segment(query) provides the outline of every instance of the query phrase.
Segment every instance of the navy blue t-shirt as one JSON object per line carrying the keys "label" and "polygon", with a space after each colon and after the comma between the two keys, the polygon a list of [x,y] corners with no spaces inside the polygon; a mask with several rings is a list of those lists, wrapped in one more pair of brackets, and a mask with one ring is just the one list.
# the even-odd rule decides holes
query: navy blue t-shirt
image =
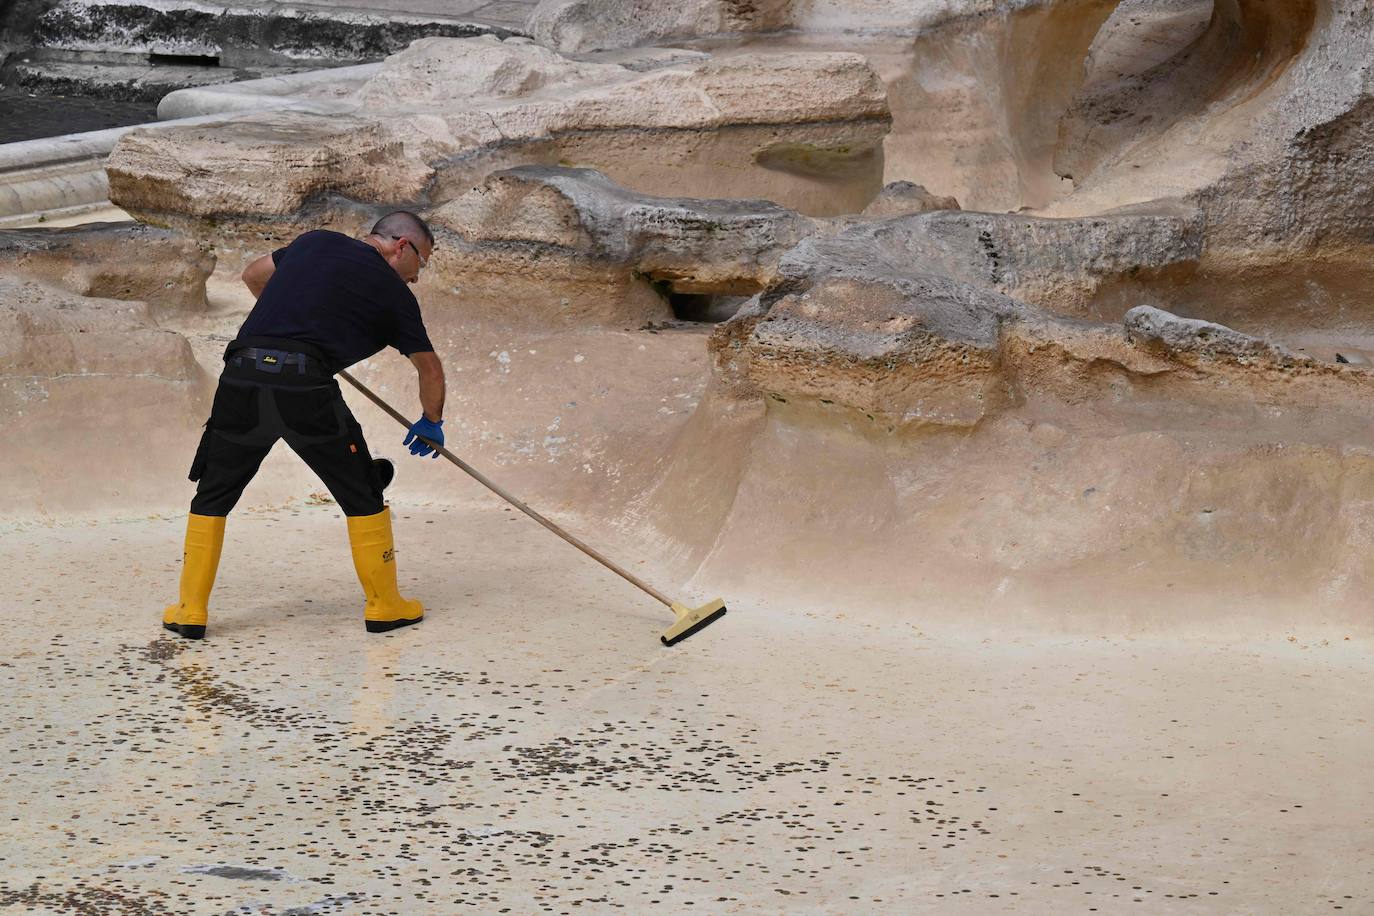
{"label": "navy blue t-shirt", "polygon": [[408,286],[375,248],[364,242],[327,230],[315,230],[300,235],[289,245],[272,253],[275,270],[239,332],[238,338],[265,337],[304,342],[322,351],[337,371],[391,346],[407,357],[413,353],[433,351],[417,301]]}

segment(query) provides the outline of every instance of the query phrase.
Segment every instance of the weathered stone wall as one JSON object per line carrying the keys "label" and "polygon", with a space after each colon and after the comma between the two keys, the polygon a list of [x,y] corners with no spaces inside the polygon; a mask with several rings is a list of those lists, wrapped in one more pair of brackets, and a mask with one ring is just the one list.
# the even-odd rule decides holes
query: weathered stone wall
{"label": "weathered stone wall", "polygon": [[154,314],[190,314],[207,308],[206,283],[215,266],[215,255],[183,235],[141,224],[92,224],[68,229],[0,230],[0,267],[7,276],[24,277],[81,296],[148,303]]}
{"label": "weathered stone wall", "polygon": [[0,277],[0,413],[6,434],[0,442],[0,461],[6,469],[0,511],[76,512],[138,506],[142,500],[155,503],[171,482],[185,477],[209,404],[210,380],[195,359],[186,337],[158,327],[144,303],[81,297],[32,281]]}
{"label": "weathered stone wall", "polygon": [[837,0],[766,0],[762,2],[740,2],[736,0],[666,0],[543,0],[527,22],[532,35],[543,44],[564,51],[584,51],[626,47],[718,35],[801,29],[816,31],[886,31],[912,34],[957,20],[996,15],[1048,4],[1049,0]]}
{"label": "weathered stone wall", "polygon": [[461,290],[457,298],[488,304],[476,319],[542,326],[607,326],[636,328],[675,317],[666,297],[670,293],[731,296],[750,295],[774,281],[782,255],[821,224],[766,201],[728,201],[657,197],[628,191],[593,171],[528,166],[494,173],[479,187],[436,210],[430,219],[441,239],[432,265],[434,287]]}
{"label": "weathered stone wall", "polygon": [[[273,113],[240,115],[224,123],[132,132],[121,139],[108,162],[111,201],[151,221],[292,222],[313,201],[332,192],[365,203],[435,206],[461,195],[492,171],[522,163],[592,166],[632,189],[697,197],[766,197],[793,209],[820,214],[860,211],[881,189],[881,141],[891,123],[881,82],[861,57],[849,54],[753,55],[722,60],[698,60],[641,73],[617,66],[584,67],[562,60],[527,42],[455,39],[424,43],[388,62],[361,92],[358,107],[350,114]],[[444,87],[463,81],[462,73],[487,89],[482,96],[450,98]],[[388,87],[404,73],[414,97],[399,98]],[[540,90],[546,79],[572,78],[571,85]],[[444,103],[428,102],[431,82]]]}

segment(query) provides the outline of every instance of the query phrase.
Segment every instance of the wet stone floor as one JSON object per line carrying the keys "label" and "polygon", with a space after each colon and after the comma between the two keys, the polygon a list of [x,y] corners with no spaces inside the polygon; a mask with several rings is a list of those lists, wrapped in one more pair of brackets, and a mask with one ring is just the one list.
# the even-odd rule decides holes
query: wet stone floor
{"label": "wet stone floor", "polygon": [[240,512],[231,517],[207,640],[190,644],[162,634],[157,614],[176,583],[182,520],[174,516],[58,523],[0,522],[0,564],[8,584],[6,647],[0,651],[0,911],[87,914],[327,914],[672,912],[977,913],[1217,913],[1374,912],[1374,752],[1369,647],[1335,638],[1235,645],[1163,640],[995,640],[927,637],[915,622],[842,610],[739,604],[718,624],[671,651],[656,642],[666,617],[530,522],[485,503],[397,510],[398,558],[405,588],[431,606],[424,625],[379,637],[365,634],[342,521],[330,505]]}

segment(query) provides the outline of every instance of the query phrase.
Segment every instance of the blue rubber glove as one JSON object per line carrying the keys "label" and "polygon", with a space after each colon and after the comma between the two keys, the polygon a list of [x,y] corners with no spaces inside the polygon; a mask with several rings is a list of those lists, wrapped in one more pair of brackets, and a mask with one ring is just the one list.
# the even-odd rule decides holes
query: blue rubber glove
{"label": "blue rubber glove", "polygon": [[442,429],[442,420],[437,422],[431,421],[422,415],[410,428],[403,445],[408,446],[412,455],[423,457],[432,454],[432,458],[439,458],[439,452],[420,438],[427,439],[438,445],[444,445],[444,435]]}

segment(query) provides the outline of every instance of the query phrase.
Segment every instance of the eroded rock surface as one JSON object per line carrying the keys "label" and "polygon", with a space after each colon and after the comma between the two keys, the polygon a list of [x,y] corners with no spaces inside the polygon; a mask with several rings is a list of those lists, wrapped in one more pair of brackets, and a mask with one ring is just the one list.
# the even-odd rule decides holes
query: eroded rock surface
{"label": "eroded rock surface", "polygon": [[1158,346],[1171,354],[1234,360],[1239,362],[1314,363],[1314,360],[1300,360],[1284,348],[1213,322],[1183,318],[1152,306],[1139,306],[1126,313],[1124,325],[1131,341]]}
{"label": "eroded rock surface", "polygon": [[790,29],[821,31],[861,30],[915,32],[936,27],[955,19],[1006,13],[1043,4],[1047,0],[864,0],[861,4],[839,0],[767,0],[745,3],[727,0],[543,0],[526,23],[532,35],[540,42],[563,51],[587,51],[728,34],[762,33]]}
{"label": "eroded rock surface", "polygon": [[961,210],[957,198],[935,195],[922,186],[908,181],[898,181],[886,185],[879,194],[864,210],[861,215],[865,218],[874,219],[882,219],[896,216],[942,210]]}
{"label": "eroded rock surface", "polygon": [[376,123],[345,115],[321,115],[298,112],[278,112],[236,117],[225,122],[127,133],[119,142],[107,163],[111,201],[146,221],[183,218],[202,220],[241,215],[269,223],[290,217],[315,198],[332,192],[356,199],[405,201],[419,198],[435,172],[423,162],[407,155],[403,143]]}
{"label": "eroded rock surface", "polygon": [[442,285],[458,288],[457,298],[488,302],[487,317],[519,321],[640,325],[674,318],[666,296],[671,293],[720,296],[751,295],[774,281],[782,255],[818,228],[819,222],[766,201],[706,200],[656,197],[629,191],[595,171],[527,165],[494,173],[480,186],[431,214],[442,240],[433,265]]}
{"label": "eroded rock surface", "polygon": [[994,412],[1045,399],[1123,415],[1137,402],[1175,396],[1180,403],[1248,401],[1293,404],[1333,397],[1342,405],[1365,396],[1374,375],[1305,357],[1214,323],[1185,319],[1146,305],[1130,310],[1122,323],[1083,320],[1081,306],[1094,284],[1115,275],[1191,261],[1199,256],[1199,236],[1190,221],[1176,217],[1124,216],[1077,220],[1048,220],[1025,216],[937,212],[855,225],[837,234],[808,237],[780,261],[779,280],[713,334],[712,346],[724,387],[738,397],[766,396],[782,404],[794,399],[853,411],[890,432],[906,426],[972,427]]}
{"label": "eroded rock surface", "polygon": [[181,234],[138,223],[120,224],[93,224],[67,229],[0,230],[0,263],[6,276],[29,278],[82,296],[147,302],[158,312],[195,312],[206,308],[206,282],[215,267],[215,256]]}
{"label": "eroded rock surface", "polygon": [[[997,293],[956,280],[932,275],[868,282],[844,276],[830,276],[803,292],[785,294],[755,321],[741,348],[747,381],[778,402],[800,397],[822,404],[846,406],[887,427],[906,424],[973,425],[999,400],[999,351],[1002,325],[1025,311],[1019,303]],[[724,333],[717,349],[728,350],[734,329]]]}
{"label": "eroded rock surface", "polygon": [[356,95],[365,107],[378,108],[401,104],[408,108],[420,103],[446,103],[484,98],[509,98],[525,96],[546,87],[569,88],[580,83],[606,82],[624,74],[620,66],[578,62],[528,41],[485,38],[464,42],[462,55],[455,55],[452,42],[444,38],[423,38],[389,58],[377,74],[369,79]]}
{"label": "eroded rock surface", "polygon": [[[239,116],[220,124],[131,133],[121,140],[109,162],[111,200],[144,219],[280,220],[297,216],[306,203],[330,192],[360,201],[438,205],[463,193],[493,170],[526,163],[591,165],[632,189],[706,197],[765,197],[803,212],[830,213],[860,210],[881,188],[881,144],[890,120],[882,84],[861,56],[841,53],[759,54],[677,64],[643,73],[616,65],[583,65],[561,60],[526,41],[435,39],[389,60],[364,89],[352,114],[332,116],[286,113]],[[455,101],[447,97],[458,83],[470,87]],[[411,87],[402,99],[390,88],[402,82]],[[546,86],[554,77],[572,79],[571,85]]]}
{"label": "eroded rock surface", "polygon": [[1218,4],[1206,30],[1168,59],[1096,82],[1079,95],[1064,117],[1056,160],[1061,174],[1073,174],[1075,191],[1051,208],[1050,215],[1077,215],[1113,206],[1170,198],[1186,199],[1201,208],[1210,249],[1217,258],[1282,259],[1321,249],[1327,256],[1368,245],[1371,233],[1370,201],[1374,201],[1374,166],[1368,154],[1370,134],[1369,78],[1361,63],[1374,47],[1368,7],[1357,0],[1234,0]]}
{"label": "eroded rock surface", "polygon": [[787,277],[812,278],[829,273],[862,279],[909,275],[913,270],[938,274],[989,287],[1063,315],[1081,315],[1098,284],[1114,277],[1196,261],[1202,254],[1202,239],[1194,218],[1185,216],[1123,215],[1053,220],[1018,214],[998,214],[943,210],[876,221],[862,221],[835,235],[811,237],[783,259],[779,270]]}
{"label": "eroded rock surface", "polygon": [[33,281],[0,276],[0,416],[7,434],[0,440],[0,462],[8,469],[0,506],[53,511],[84,511],[94,507],[129,506],[162,490],[166,481],[184,477],[209,403],[209,379],[196,361],[186,337],[157,327],[144,303],[82,297]]}

